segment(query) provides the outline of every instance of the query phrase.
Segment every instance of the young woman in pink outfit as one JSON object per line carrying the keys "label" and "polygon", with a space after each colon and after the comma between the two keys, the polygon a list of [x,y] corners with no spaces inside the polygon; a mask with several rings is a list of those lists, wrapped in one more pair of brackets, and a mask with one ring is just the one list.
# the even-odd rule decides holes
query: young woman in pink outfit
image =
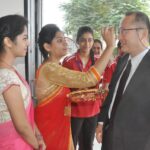
{"label": "young woman in pink outfit", "polygon": [[40,150],[46,150],[45,145],[39,131],[36,126],[34,122],[34,114],[33,107],[31,99],[31,95],[29,87],[27,83],[23,78],[16,70],[13,66],[13,62],[15,61],[16,57],[25,57],[29,43],[27,36],[27,21],[24,17],[17,15],[8,15],[0,18],[0,150],[34,150],[32,149]]}

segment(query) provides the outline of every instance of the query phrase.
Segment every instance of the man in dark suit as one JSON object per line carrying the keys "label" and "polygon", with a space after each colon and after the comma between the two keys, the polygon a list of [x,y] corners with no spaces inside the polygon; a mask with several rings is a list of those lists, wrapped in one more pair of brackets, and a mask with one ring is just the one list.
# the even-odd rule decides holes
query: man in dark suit
{"label": "man in dark suit", "polygon": [[[150,27],[150,23],[149,19],[147,15],[141,12],[128,12],[125,16],[121,22],[119,30],[119,39],[121,43],[122,49],[126,54],[119,59],[117,66],[110,84],[110,90],[108,95],[103,105],[101,112],[99,116],[99,122],[96,133],[98,142],[101,142],[101,136],[102,134],[102,150],[150,150],[150,50],[149,43]],[[100,122],[104,122],[103,126]]]}

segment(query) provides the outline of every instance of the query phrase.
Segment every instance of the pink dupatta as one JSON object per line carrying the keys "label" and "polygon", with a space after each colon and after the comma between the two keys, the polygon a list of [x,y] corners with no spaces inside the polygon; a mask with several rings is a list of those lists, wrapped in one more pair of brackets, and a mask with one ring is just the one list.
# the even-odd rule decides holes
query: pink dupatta
{"label": "pink dupatta", "polygon": [[[10,121],[12,120],[8,121],[4,123],[0,124],[0,149],[3,150],[33,150],[33,148],[27,143],[24,140],[18,133],[15,128],[12,121]],[[26,114],[29,122],[34,129],[34,112],[32,100],[30,100],[30,101],[26,109]],[[17,73],[19,72],[16,72],[16,73],[25,86],[27,87],[28,91],[30,91],[30,89],[27,83],[23,78],[22,76]],[[30,97],[31,99],[31,94],[30,93]]]}

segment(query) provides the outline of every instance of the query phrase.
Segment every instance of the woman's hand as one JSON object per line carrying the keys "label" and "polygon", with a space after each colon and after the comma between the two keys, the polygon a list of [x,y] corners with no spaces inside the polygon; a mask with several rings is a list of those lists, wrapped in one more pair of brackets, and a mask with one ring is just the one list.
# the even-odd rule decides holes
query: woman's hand
{"label": "woman's hand", "polygon": [[42,136],[36,124],[35,125],[35,136],[38,142],[39,147],[38,150],[46,150],[46,145]]}
{"label": "woman's hand", "polygon": [[102,28],[101,32],[102,36],[106,43],[106,46],[109,47],[115,47],[115,38],[116,40],[115,35],[114,27],[105,27],[103,28]]}
{"label": "woman's hand", "polygon": [[42,137],[41,139],[37,139],[39,144],[39,150],[46,150],[46,145]]}
{"label": "woman's hand", "polygon": [[38,149],[34,149],[37,150],[46,150],[46,146],[42,136],[41,134],[37,134],[39,135],[35,135],[38,142],[38,146],[39,144]]}

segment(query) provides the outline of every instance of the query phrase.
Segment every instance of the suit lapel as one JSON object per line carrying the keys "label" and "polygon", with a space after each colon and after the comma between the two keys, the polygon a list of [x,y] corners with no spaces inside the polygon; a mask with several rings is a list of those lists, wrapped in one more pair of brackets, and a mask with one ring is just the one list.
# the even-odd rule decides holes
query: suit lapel
{"label": "suit lapel", "polygon": [[129,92],[128,91],[129,89],[129,91],[135,87],[137,87],[138,84],[139,86],[139,82],[142,82],[140,81],[145,80],[145,75],[147,79],[148,74],[149,76],[150,61],[150,49],[148,52],[144,57],[140,63],[138,67],[132,77],[126,89],[124,94]]}
{"label": "suit lapel", "polygon": [[[126,55],[125,55],[119,59],[116,69],[113,75],[111,83],[112,83],[116,86],[116,84],[124,68],[128,60],[129,56],[127,53]],[[114,84],[114,83],[115,83],[115,84]]]}
{"label": "suit lapel", "polygon": [[127,53],[126,55],[122,56],[119,60],[117,64],[116,68],[113,74],[112,79],[109,86],[109,92],[107,97],[104,103],[103,102],[103,107],[107,106],[108,108],[110,106],[113,96],[114,91],[116,86],[116,84],[120,76],[120,75],[126,64],[129,56]]}

